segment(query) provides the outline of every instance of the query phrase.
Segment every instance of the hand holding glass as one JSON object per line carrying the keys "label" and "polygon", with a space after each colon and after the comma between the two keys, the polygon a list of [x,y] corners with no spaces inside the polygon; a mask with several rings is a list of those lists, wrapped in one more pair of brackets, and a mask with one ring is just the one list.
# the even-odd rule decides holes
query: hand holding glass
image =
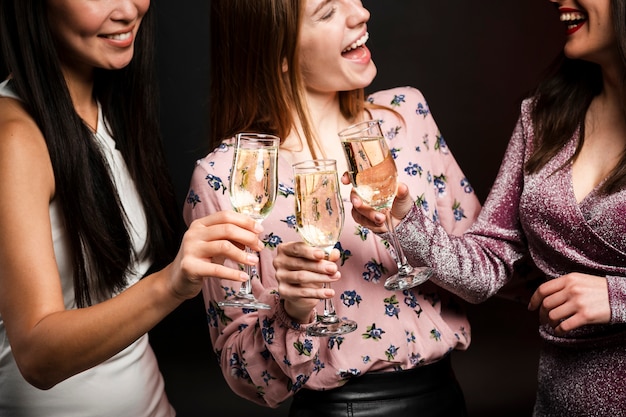
{"label": "hand holding glass", "polygon": [[[230,200],[234,210],[249,216],[259,223],[269,214],[274,205],[277,192],[277,161],[280,139],[274,135],[255,133],[241,133],[236,136],[236,144],[230,178],[229,190]],[[254,296],[251,289],[252,279],[252,268],[247,264],[246,269],[249,279],[241,285],[239,292],[235,294],[233,298],[218,302],[221,307],[235,307],[253,309],[270,309],[269,305],[259,302]],[[246,251],[250,252],[250,248],[246,247]]]}
{"label": "hand holding glass", "polygon": [[[335,160],[312,160],[299,163],[293,165],[296,208],[296,219],[297,229],[302,238],[308,245],[323,249],[327,258],[337,242],[342,231],[344,220],[344,212],[342,199],[339,190],[339,184]],[[352,332],[357,328],[357,324],[351,320],[339,318],[336,314],[332,299],[324,299],[324,315],[318,315],[315,323],[307,328],[307,334],[313,336],[333,336]],[[324,287],[330,287],[326,283]]]}
{"label": "hand holding glass", "polygon": [[339,133],[348,165],[348,173],[352,184],[360,198],[367,204],[377,211],[384,212],[389,236],[394,250],[398,270],[396,274],[386,279],[384,286],[389,290],[402,290],[414,287],[428,280],[433,272],[431,268],[425,267],[413,267],[408,263],[394,231],[391,216],[391,207],[397,192],[397,169],[392,155],[389,149],[378,120],[369,120],[349,127]]}

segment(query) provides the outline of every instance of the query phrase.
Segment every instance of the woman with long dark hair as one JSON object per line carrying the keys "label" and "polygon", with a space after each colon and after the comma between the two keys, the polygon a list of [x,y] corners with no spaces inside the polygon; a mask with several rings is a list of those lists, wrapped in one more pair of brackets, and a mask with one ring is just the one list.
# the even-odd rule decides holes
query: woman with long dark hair
{"label": "woman with long dark hair", "polygon": [[163,381],[145,333],[186,299],[196,296],[206,275],[245,281],[244,274],[212,262],[212,258],[232,257],[245,264],[257,261],[242,250],[244,245],[260,247],[254,221],[229,211],[198,220],[184,236],[179,254],[178,214],[159,135],[153,55],[154,22],[149,0],[92,1],[88,0],[0,0],[0,40],[9,78],[0,84],[0,310],[0,416],[169,416],[174,414],[163,389]]}
{"label": "woman with long dark hair", "polygon": [[[560,19],[566,26],[567,36],[563,52],[551,74],[522,105],[521,112],[495,183],[476,223],[462,236],[451,236],[415,206],[406,189],[395,203],[393,213],[402,221],[396,229],[409,257],[415,262],[425,262],[435,268],[434,282],[472,302],[479,302],[496,293],[511,278],[514,262],[528,255],[546,278],[530,298],[529,309],[539,311],[542,344],[534,416],[626,416],[626,187],[626,2],[622,0],[550,0],[558,7]],[[356,221],[376,231],[384,232],[376,213],[363,206],[354,193]]]}

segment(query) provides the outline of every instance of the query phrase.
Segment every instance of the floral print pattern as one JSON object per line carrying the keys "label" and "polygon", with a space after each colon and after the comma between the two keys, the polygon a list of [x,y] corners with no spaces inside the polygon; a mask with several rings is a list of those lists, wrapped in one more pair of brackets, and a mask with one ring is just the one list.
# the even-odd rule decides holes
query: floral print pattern
{"label": "floral print pattern", "polygon": [[[358,321],[358,331],[342,336],[322,338],[306,336],[306,325],[295,324],[285,313],[277,289],[272,260],[280,243],[302,239],[295,230],[293,176],[290,164],[279,156],[279,190],[275,207],[263,223],[265,231],[261,237],[266,247],[259,253],[260,261],[251,285],[256,297],[271,305],[271,310],[221,309],[216,302],[230,296],[239,286],[233,282],[207,279],[203,291],[211,339],[225,377],[233,390],[241,396],[264,405],[277,406],[304,386],[311,389],[329,389],[342,385],[346,380],[366,373],[372,368],[393,371],[426,364],[439,360],[454,349],[466,349],[470,341],[469,325],[457,299],[430,282],[411,290],[391,292],[383,288],[383,281],[398,269],[387,242],[355,222],[350,215],[350,201],[344,196],[346,223],[336,248],[342,253],[338,263],[342,278],[333,284],[337,314]],[[383,129],[398,168],[399,180],[407,184],[418,205],[451,233],[460,234],[473,222],[480,208],[471,186],[457,164],[438,129],[422,94],[414,88],[404,87],[375,93],[366,100],[378,106],[370,110],[373,117],[382,120]],[[220,210],[231,210],[227,189],[232,157],[232,138],[197,163],[183,210],[186,222]],[[236,268],[241,267],[226,260],[226,265]]]}

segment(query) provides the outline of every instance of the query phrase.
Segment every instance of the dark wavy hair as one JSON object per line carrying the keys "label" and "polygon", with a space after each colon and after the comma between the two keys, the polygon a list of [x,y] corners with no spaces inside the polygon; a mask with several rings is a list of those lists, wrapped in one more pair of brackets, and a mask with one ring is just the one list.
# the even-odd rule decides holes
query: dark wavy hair
{"label": "dark wavy hair", "polygon": [[[107,165],[91,132],[75,111],[60,65],[56,46],[50,33],[45,0],[0,0],[0,40],[6,67],[10,74],[13,87],[40,128],[47,143],[55,178],[55,198],[59,201],[72,253],[76,304],[81,308],[110,297],[111,293],[123,289],[126,284],[125,275],[134,257],[126,217]],[[160,267],[171,261],[177,246],[178,210],[163,150],[158,121],[158,100],[154,58],[155,18],[153,6],[144,17],[135,42],[135,54],[130,64],[124,69],[112,71],[96,69],[94,95],[101,105],[104,117],[130,172],[144,205],[148,234],[147,252],[154,262],[153,267]]]}
{"label": "dark wavy hair", "polygon": [[[579,154],[583,144],[585,132],[584,122],[586,113],[594,97],[601,93],[603,86],[602,72],[599,64],[568,58],[562,52],[549,71],[549,75],[538,87],[534,93],[535,101],[532,114],[535,133],[534,150],[526,166],[526,170],[531,173],[537,172],[578,132],[581,137],[572,160]],[[626,73],[626,0],[611,0],[611,13],[619,51],[622,62],[622,82]],[[620,161],[600,188],[600,192],[607,194],[615,192],[626,186],[626,154],[622,154]],[[624,117],[626,117],[626,89],[621,94]]]}
{"label": "dark wavy hair", "polygon": [[[223,140],[243,131],[261,131],[285,138],[294,126],[293,110],[300,120],[304,135],[310,148],[314,152],[313,140],[315,136],[304,98],[304,86],[300,72],[299,57],[297,47],[303,10],[303,0],[211,0],[211,80],[210,144],[213,149]],[[364,90],[358,90],[339,92],[341,112],[349,120],[354,120],[364,110]]]}

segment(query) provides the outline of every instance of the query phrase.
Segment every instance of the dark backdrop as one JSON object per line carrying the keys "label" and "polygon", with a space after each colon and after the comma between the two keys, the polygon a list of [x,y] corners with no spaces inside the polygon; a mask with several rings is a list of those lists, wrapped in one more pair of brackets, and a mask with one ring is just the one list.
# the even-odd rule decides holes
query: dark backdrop
{"label": "dark backdrop", "polygon": [[[535,84],[544,70],[561,48],[563,30],[556,13],[547,0],[492,0],[470,1],[364,0],[371,13],[369,44],[380,73],[369,91],[409,84],[421,89],[446,140],[474,187],[481,201],[485,198],[494,179],[504,150],[516,120],[520,101]],[[162,107],[162,124],[169,163],[181,208],[195,160],[207,153],[209,58],[209,0],[183,0],[179,1],[153,1],[159,20],[159,61]],[[454,363],[472,417],[530,416],[534,397],[538,342],[536,315],[527,311],[524,305],[495,298],[480,305],[468,305],[468,314],[472,322],[473,340],[468,351],[454,353]],[[166,389],[180,417],[221,416],[286,416],[287,404],[275,410],[257,406],[234,395],[225,384],[211,349],[202,302],[198,297],[182,305],[150,333],[166,382]]]}

